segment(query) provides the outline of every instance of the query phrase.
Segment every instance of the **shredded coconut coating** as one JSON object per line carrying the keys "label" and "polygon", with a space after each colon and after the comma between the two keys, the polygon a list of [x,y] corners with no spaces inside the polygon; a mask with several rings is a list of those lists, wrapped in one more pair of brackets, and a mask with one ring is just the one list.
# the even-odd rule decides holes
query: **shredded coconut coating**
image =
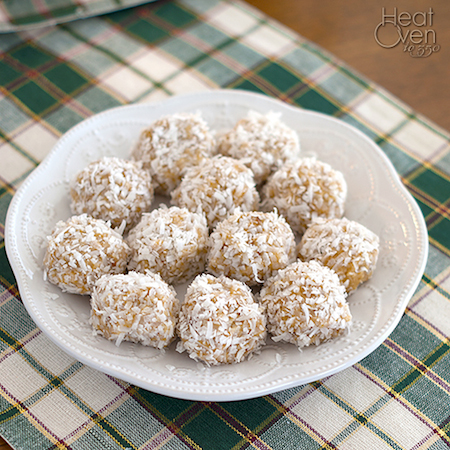
{"label": "shredded coconut coating", "polygon": [[217,278],[207,273],[196,277],[188,288],[179,316],[177,330],[180,340],[176,350],[180,352],[187,351],[191,358],[202,361],[209,365],[238,363],[249,357],[264,345],[266,334],[266,319],[261,307],[254,299],[249,287],[243,283],[223,276]]}
{"label": "shredded coconut coating", "polygon": [[266,308],[268,323],[267,327],[274,341],[284,341],[294,344],[299,348],[305,347],[313,344],[317,345],[348,332],[352,318],[346,298],[346,291],[335,272],[316,261],[307,262],[298,261],[279,271],[279,272],[265,283],[260,293],[260,303]]}
{"label": "shredded coconut coating", "polygon": [[254,180],[252,171],[242,163],[232,158],[219,155],[212,158],[204,159],[198,166],[192,167],[187,171],[180,184],[171,194],[172,203],[181,207],[185,207],[191,211],[204,214],[211,229],[219,222],[225,219],[237,209],[244,211],[256,210],[259,203],[259,195]]}
{"label": "shredded coconut coating", "polygon": [[304,158],[291,163],[287,163],[274,173],[263,187],[263,197],[262,208],[267,211],[276,208],[286,219],[294,231],[302,234],[305,230],[316,218],[321,217],[327,218],[342,217],[344,211],[347,192],[347,185],[341,172],[333,169],[330,165],[312,158]]}
{"label": "shredded coconut coating", "polygon": [[279,270],[285,267],[296,259],[296,246],[294,234],[286,220],[275,212],[267,212],[254,211],[250,212],[237,212],[218,224],[210,236],[210,246],[207,265],[207,270],[217,276],[222,275],[244,282],[250,286],[261,284]]}
{"label": "shredded coconut coating", "polygon": [[135,228],[131,230],[127,238],[127,242],[131,249],[131,257],[127,269],[144,273],[148,271],[159,273],[166,282],[173,284],[178,284],[186,281],[204,270],[208,246],[208,238],[209,232],[205,217],[201,214],[191,212],[185,208],[173,206],[169,208],[163,205],[149,213],[144,213],[141,220]]}
{"label": "shredded coconut coating", "polygon": [[336,272],[348,293],[352,292],[362,283],[370,279],[375,269],[379,251],[379,239],[377,235],[358,222],[352,221],[346,218],[340,219],[319,219],[307,229],[298,246],[298,255],[303,261],[317,260]]}
{"label": "shredded coconut coating", "polygon": [[48,243],[43,262],[45,271],[45,277],[52,283],[60,287],[64,292],[87,295],[91,293],[95,283],[102,275],[111,273],[116,274],[125,272],[130,252],[130,248],[124,241],[120,234],[111,229],[109,224],[99,219],[95,219],[85,214],[73,216],[66,221],[59,221],[48,238]]}
{"label": "shredded coconut coating", "polygon": [[149,171],[153,181],[156,194],[168,195],[180,182],[183,175],[189,167],[199,164],[203,158],[211,156],[215,153],[215,140],[206,122],[199,114],[187,113],[178,113],[168,115],[156,121],[142,131],[136,146],[132,152],[132,159],[143,162],[143,167]]}
{"label": "shredded coconut coating", "polygon": [[300,153],[299,139],[297,133],[286,125],[280,119],[280,113],[271,111],[264,115],[254,111],[249,111],[247,116],[238,121],[233,129],[221,136],[218,140],[218,149],[221,154],[238,159],[253,171],[256,184],[264,182],[273,171],[277,169],[283,164],[298,158]]}
{"label": "shredded coconut coating", "polygon": [[86,213],[96,218],[111,222],[112,227],[120,227],[124,220],[126,224],[126,229],[133,227],[139,220],[142,213],[149,210],[153,199],[153,185],[148,171],[142,169],[138,163],[114,157],[105,157],[90,164],[76,175],[70,184],[71,206],[73,215]]}
{"label": "shredded coconut coating", "polygon": [[179,303],[174,289],[162,280],[158,274],[144,274],[133,272],[127,274],[111,275],[104,275],[96,283],[91,298],[91,309],[90,322],[95,333],[115,342],[117,346],[123,341],[129,341],[161,349],[167,346],[174,339]]}

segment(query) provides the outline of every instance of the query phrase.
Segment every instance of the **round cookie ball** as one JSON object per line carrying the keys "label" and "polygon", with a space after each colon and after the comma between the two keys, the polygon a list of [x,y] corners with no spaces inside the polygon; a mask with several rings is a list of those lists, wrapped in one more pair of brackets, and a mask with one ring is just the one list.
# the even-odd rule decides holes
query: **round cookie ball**
{"label": "round cookie ball", "polygon": [[298,246],[298,255],[303,261],[317,260],[335,271],[348,293],[352,292],[362,283],[371,277],[375,268],[379,252],[379,239],[377,235],[358,222],[352,221],[346,218],[340,219],[318,219],[306,230]]}
{"label": "round cookie ball", "polygon": [[171,115],[167,115],[156,121],[142,131],[135,147],[132,152],[132,159],[143,162],[143,167],[149,171],[153,181],[156,194],[168,195],[180,182],[183,175],[188,168],[198,164],[204,158],[215,154],[215,141],[206,122],[199,114],[187,113],[177,113]]}
{"label": "round cookie ball", "polygon": [[117,347],[123,341],[128,341],[161,349],[170,344],[174,337],[179,304],[175,291],[171,286],[164,282],[158,274],[130,272],[126,274],[102,276],[95,284],[91,298],[91,306],[90,323],[96,333],[116,343]]}
{"label": "round cookie ball", "polygon": [[219,222],[225,219],[238,208],[244,211],[256,210],[259,203],[259,194],[256,188],[252,172],[242,163],[232,158],[219,155],[212,158],[204,159],[199,165],[192,167],[187,171],[180,184],[171,194],[172,203],[181,207],[185,207],[191,211],[205,214],[208,225],[211,229]]}
{"label": "round cookie ball", "polygon": [[277,209],[286,219],[294,231],[302,234],[305,230],[316,218],[321,217],[327,218],[342,217],[344,210],[347,193],[347,185],[341,172],[333,169],[330,165],[312,158],[305,158],[286,164],[274,173],[263,187],[263,209],[268,210]]}
{"label": "round cookie ball", "polygon": [[143,214],[141,220],[135,228],[131,230],[127,238],[127,242],[131,249],[131,257],[127,269],[145,273],[149,271],[159,273],[166,282],[173,284],[178,284],[186,281],[204,270],[208,246],[208,238],[209,232],[205,217],[201,214],[191,212],[185,208],[173,206],[168,209],[165,205],[148,213]]}
{"label": "round cookie ball", "polygon": [[130,248],[124,241],[121,235],[113,230],[107,223],[102,220],[93,218],[85,214],[73,216],[66,221],[59,221],[48,238],[48,243],[43,262],[46,278],[52,283],[58,286],[65,292],[87,295],[91,293],[95,283],[102,275],[112,273],[116,274],[125,272],[130,252]]}
{"label": "round cookie ball", "polygon": [[208,253],[207,270],[217,276],[222,275],[244,282],[250,286],[261,284],[279,270],[285,267],[296,259],[295,248],[296,250],[295,236],[285,219],[274,212],[250,211],[252,212],[237,212],[218,224],[210,236],[210,248]]}
{"label": "round cookie ball", "polygon": [[113,228],[120,227],[124,220],[126,224],[126,229],[133,227],[139,220],[142,212],[149,210],[153,199],[153,185],[148,171],[142,169],[138,163],[114,157],[105,157],[91,163],[77,174],[72,181],[70,186],[71,206],[73,214],[88,214],[95,218],[110,221]]}
{"label": "round cookie ball", "polygon": [[300,147],[297,133],[286,125],[280,119],[280,113],[272,112],[261,114],[255,111],[249,111],[248,115],[237,122],[233,129],[221,136],[218,140],[218,149],[220,153],[239,160],[252,170],[257,184],[264,182],[272,172],[280,167],[284,163],[298,158],[300,153]]}
{"label": "round cookie ball", "polygon": [[266,309],[268,323],[267,327],[274,341],[284,341],[294,344],[300,348],[327,341],[345,333],[349,330],[352,318],[346,298],[346,292],[337,275],[332,270],[316,261],[312,261],[308,263],[298,261],[279,271],[280,272],[265,283],[260,293],[260,302]]}
{"label": "round cookie ball", "polygon": [[189,287],[180,311],[177,329],[180,340],[177,346],[179,352],[187,351],[190,357],[198,361],[202,361],[209,365],[239,363],[261,348],[265,344],[266,328],[266,320],[260,305],[255,302],[249,287],[243,283],[223,276],[218,278],[207,274],[203,274],[196,277]]}

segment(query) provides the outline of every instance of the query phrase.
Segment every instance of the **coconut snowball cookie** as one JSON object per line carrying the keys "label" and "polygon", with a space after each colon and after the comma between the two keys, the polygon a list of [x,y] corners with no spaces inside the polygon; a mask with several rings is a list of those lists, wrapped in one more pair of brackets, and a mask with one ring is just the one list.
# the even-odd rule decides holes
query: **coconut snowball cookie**
{"label": "coconut snowball cookie", "polygon": [[130,272],[126,274],[112,275],[104,275],[96,282],[91,298],[91,308],[90,321],[95,333],[103,336],[119,345],[123,341],[129,341],[161,349],[167,346],[174,338],[177,317],[179,306],[175,291],[171,286],[164,282],[158,274],[145,274]]}
{"label": "coconut snowball cookie", "polygon": [[179,186],[171,193],[172,203],[180,207],[185,207],[191,211],[205,214],[208,225],[212,230],[218,222],[223,220],[233,213],[238,207],[242,212],[256,210],[259,203],[259,194],[256,188],[252,171],[239,161],[229,157],[219,155],[214,157],[205,159],[195,167],[188,169]]}
{"label": "coconut snowball cookie", "polygon": [[116,274],[125,272],[130,252],[130,248],[124,241],[121,235],[112,229],[107,223],[100,219],[96,219],[86,214],[74,216],[65,221],[59,221],[48,238],[48,243],[43,262],[45,271],[45,277],[52,283],[60,287],[64,292],[87,295],[91,293],[95,283],[102,275],[112,273]]}
{"label": "coconut snowball cookie", "polygon": [[187,113],[177,113],[171,115],[167,115],[156,121],[142,131],[135,147],[132,152],[132,159],[142,162],[144,168],[149,171],[153,181],[156,193],[167,195],[179,184],[183,175],[188,167],[198,164],[202,159],[215,154],[215,140],[206,122],[199,114]]}
{"label": "coconut snowball cookie", "polygon": [[208,246],[208,238],[209,232],[205,217],[201,214],[193,213],[186,209],[173,206],[169,208],[163,205],[149,213],[144,213],[141,220],[135,228],[131,230],[127,238],[127,242],[131,249],[131,257],[127,269],[142,272],[152,271],[160,274],[165,281],[172,284],[178,284],[186,281],[204,270]]}
{"label": "coconut snowball cookie", "polygon": [[266,321],[263,311],[259,304],[255,302],[249,287],[242,282],[222,276],[217,278],[208,274],[203,274],[196,277],[189,287],[180,311],[177,327],[177,333],[181,340],[177,343],[177,351],[181,352],[186,351],[192,359],[204,362],[208,365],[239,363],[261,348],[265,344],[266,330]]}
{"label": "coconut snowball cookie", "polygon": [[298,261],[279,271],[279,272],[265,283],[260,293],[260,302],[266,309],[268,323],[267,327],[272,336],[273,340],[289,342],[300,348],[313,344],[317,345],[348,332],[352,318],[346,298],[346,292],[337,275],[334,271],[316,261],[306,262]]}
{"label": "coconut snowball cookie", "polygon": [[348,292],[352,292],[362,283],[371,277],[375,268],[379,252],[379,237],[360,223],[345,218],[340,219],[319,219],[306,230],[298,246],[298,255],[303,261],[317,260],[335,271]]}
{"label": "coconut snowball cookie", "polygon": [[111,222],[112,227],[120,227],[125,220],[127,230],[132,227],[139,221],[142,212],[149,210],[153,199],[153,186],[149,173],[141,168],[140,164],[115,157],[105,157],[88,165],[75,176],[70,185],[71,207],[73,215],[86,213],[96,218]]}
{"label": "coconut snowball cookie", "polygon": [[303,158],[291,163],[287,163],[274,173],[263,187],[263,199],[262,206],[264,210],[272,210],[276,208],[280,214],[284,216],[294,231],[302,234],[305,230],[316,218],[321,217],[327,218],[342,217],[344,211],[347,192],[347,185],[342,173],[334,169],[328,164],[313,158]]}
{"label": "coconut snowball cookie", "polygon": [[233,129],[218,138],[218,149],[220,153],[238,159],[253,171],[255,180],[257,184],[264,182],[270,174],[284,163],[298,158],[300,153],[300,147],[297,133],[286,125],[280,119],[280,113],[270,112],[264,115],[254,111],[249,111],[247,116],[238,121]]}
{"label": "coconut snowball cookie", "polygon": [[264,212],[256,211],[243,213],[239,211],[218,224],[210,236],[210,248],[208,253],[207,270],[215,275],[224,275],[244,282],[250,286],[261,284],[279,270],[285,267],[296,259],[296,246],[294,234],[286,220],[275,212]]}

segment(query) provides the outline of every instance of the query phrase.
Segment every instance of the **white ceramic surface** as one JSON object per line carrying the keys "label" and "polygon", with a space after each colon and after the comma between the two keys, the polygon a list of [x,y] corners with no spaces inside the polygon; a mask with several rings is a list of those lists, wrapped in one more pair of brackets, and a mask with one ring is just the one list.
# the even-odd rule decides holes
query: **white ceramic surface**
{"label": "white ceramic surface", "polygon": [[[236,400],[255,397],[320,379],[342,370],[357,362],[377,348],[397,325],[423,273],[428,253],[427,233],[423,217],[416,203],[403,186],[392,165],[379,148],[361,132],[336,119],[318,113],[301,110],[262,95],[239,91],[224,91],[220,90],[174,97],[160,103],[125,106],[109,110],[84,121],[66,133],[47,157],[22,185],[11,202],[6,221],[6,249],[26,308],[38,327],[52,340],[73,357],[99,370],[155,392],[184,399],[216,401]],[[243,363],[209,368],[174,350],[174,345],[164,352],[125,342],[118,347],[100,336],[94,336],[88,323],[90,298],[63,293],[43,278],[42,262],[46,240],[57,220],[70,217],[68,183],[72,176],[90,162],[103,156],[127,157],[142,128],[165,114],[184,111],[200,111],[212,129],[220,131],[231,127],[251,109],[262,112],[281,111],[283,121],[299,133],[303,154],[316,156],[344,173],[349,191],[345,216],[362,223],[379,235],[381,247],[378,265],[373,277],[348,298],[355,323],[350,334],[328,343],[298,351],[293,345],[276,343],[269,339],[262,353]],[[179,287],[179,296],[181,301],[185,290]]]}

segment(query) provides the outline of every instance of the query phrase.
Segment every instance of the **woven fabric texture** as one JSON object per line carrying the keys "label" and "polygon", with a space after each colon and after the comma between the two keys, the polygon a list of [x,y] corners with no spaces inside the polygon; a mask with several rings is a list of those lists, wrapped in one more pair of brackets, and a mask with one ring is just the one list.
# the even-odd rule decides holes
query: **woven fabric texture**
{"label": "woven fabric texture", "polygon": [[[323,50],[239,1],[217,0],[178,0],[155,2],[97,17],[44,28],[0,35],[0,433],[15,449],[249,449],[424,449],[441,450],[450,448],[450,156],[449,135]],[[171,399],[142,389],[96,371],[71,358],[49,341],[30,319],[24,307],[4,248],[5,218],[10,201],[23,180],[41,162],[62,134],[88,116],[118,105],[159,100],[175,94],[219,88],[254,90],[301,107],[329,114],[364,131],[386,153],[423,212],[428,228],[430,248],[426,271],[397,328],[379,348],[356,365],[321,381],[250,400],[225,403],[199,402]],[[28,1],[29,6],[54,3]],[[3,9],[14,2],[3,2]]]}

